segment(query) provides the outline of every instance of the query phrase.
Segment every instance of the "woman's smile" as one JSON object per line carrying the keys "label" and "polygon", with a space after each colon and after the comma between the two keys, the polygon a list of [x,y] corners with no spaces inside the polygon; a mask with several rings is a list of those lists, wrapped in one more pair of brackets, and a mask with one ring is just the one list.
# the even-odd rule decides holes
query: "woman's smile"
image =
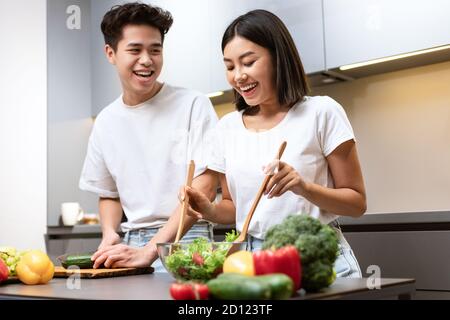
{"label": "woman's smile", "polygon": [[252,96],[253,96],[257,89],[258,83],[256,82],[252,83],[251,83],[244,86],[239,86],[239,90],[242,96],[248,98]]}

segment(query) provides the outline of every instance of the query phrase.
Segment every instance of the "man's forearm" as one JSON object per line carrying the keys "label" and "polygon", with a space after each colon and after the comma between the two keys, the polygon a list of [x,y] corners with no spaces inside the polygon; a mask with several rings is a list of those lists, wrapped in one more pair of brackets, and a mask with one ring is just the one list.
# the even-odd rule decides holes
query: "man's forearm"
{"label": "man's forearm", "polygon": [[102,232],[103,234],[111,232],[117,232],[119,228],[123,213],[121,204],[119,199],[103,198],[99,198],[99,212],[101,224]]}

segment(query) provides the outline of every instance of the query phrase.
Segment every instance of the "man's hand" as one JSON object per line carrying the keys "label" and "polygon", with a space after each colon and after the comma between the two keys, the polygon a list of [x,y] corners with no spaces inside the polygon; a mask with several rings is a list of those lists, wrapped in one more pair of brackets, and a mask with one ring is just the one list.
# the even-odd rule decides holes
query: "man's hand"
{"label": "man's hand", "polygon": [[121,243],[121,239],[119,235],[116,232],[112,231],[103,234],[102,240],[98,248],[98,250],[104,249],[106,247],[114,245]]}
{"label": "man's hand", "polygon": [[95,252],[91,259],[94,263],[94,269],[99,267],[103,264],[105,268],[135,267],[149,267],[152,262],[156,259],[156,253],[151,251],[148,247],[139,248],[135,248],[122,244],[116,244],[118,245],[107,246]]}

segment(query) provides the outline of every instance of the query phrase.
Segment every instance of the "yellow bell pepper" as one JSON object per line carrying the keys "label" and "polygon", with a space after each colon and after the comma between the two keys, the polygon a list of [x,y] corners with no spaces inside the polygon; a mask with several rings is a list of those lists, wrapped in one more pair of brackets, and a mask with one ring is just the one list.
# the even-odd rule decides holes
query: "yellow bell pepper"
{"label": "yellow bell pepper", "polygon": [[37,284],[45,284],[53,278],[54,272],[54,265],[47,255],[41,251],[37,250],[31,250],[23,255],[17,265],[16,270],[18,278],[24,283],[32,285]]}
{"label": "yellow bell pepper", "polygon": [[237,273],[246,275],[251,276],[255,275],[253,259],[252,252],[241,250],[243,251],[238,251],[232,254],[225,259],[223,267],[223,273]]}

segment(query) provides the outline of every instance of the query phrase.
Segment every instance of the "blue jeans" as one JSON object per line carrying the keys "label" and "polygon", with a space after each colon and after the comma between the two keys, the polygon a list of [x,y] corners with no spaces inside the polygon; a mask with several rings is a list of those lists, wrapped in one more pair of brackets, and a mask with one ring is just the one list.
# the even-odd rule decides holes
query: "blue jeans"
{"label": "blue jeans", "polygon": [[[134,247],[142,247],[146,245],[156,234],[159,230],[159,228],[145,228],[141,229],[127,231],[122,242],[124,244]],[[193,226],[183,237],[179,242],[189,242],[197,238],[202,237],[208,239],[209,241],[213,241],[213,229],[211,223],[198,223]],[[159,258],[153,262],[152,267],[154,268],[154,272],[167,272]]]}
{"label": "blue jeans", "polygon": [[[337,277],[354,278],[361,278],[362,274],[357,260],[350,246],[344,237],[340,229],[340,228],[333,227],[336,231],[338,235],[339,240],[338,251],[338,255],[336,260],[334,264],[334,268]],[[249,250],[253,251],[257,251],[261,249],[263,244],[264,240],[249,236],[248,239],[248,246]]]}

